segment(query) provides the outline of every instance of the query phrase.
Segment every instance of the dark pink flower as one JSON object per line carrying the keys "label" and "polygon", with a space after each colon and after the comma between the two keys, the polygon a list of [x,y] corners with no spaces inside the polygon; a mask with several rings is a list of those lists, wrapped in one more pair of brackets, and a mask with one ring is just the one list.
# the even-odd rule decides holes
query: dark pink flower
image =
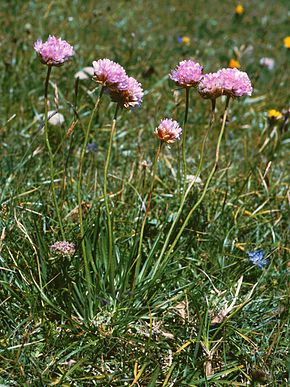
{"label": "dark pink flower", "polygon": [[202,77],[202,72],[203,68],[200,64],[195,62],[191,60],[184,60],[179,63],[177,67],[173,70],[170,72],[169,76],[172,80],[176,82],[177,85],[187,88],[195,86],[199,82]]}
{"label": "dark pink flower", "polygon": [[46,42],[43,43],[42,40],[37,40],[34,44],[34,48],[38,55],[42,63],[47,65],[54,66],[60,66],[67,61],[74,55],[74,51],[72,46],[66,41],[61,39],[54,36],[49,36]]}
{"label": "dark pink flower", "polygon": [[162,119],[159,125],[155,130],[154,134],[162,141],[170,145],[171,144],[180,139],[180,136],[182,132],[182,128],[179,125],[177,121],[170,119]]}
{"label": "dark pink flower", "polygon": [[75,245],[66,241],[59,241],[50,246],[50,250],[56,253],[63,255],[71,256],[72,255],[75,253]]}
{"label": "dark pink flower", "polygon": [[215,99],[223,94],[222,84],[220,79],[218,73],[209,73],[204,75],[198,85],[198,91],[203,98],[210,99]]}

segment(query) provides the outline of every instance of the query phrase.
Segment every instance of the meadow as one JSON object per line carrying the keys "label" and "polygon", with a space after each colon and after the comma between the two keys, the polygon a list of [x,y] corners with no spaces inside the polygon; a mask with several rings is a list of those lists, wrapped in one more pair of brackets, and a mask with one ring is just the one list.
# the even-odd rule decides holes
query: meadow
{"label": "meadow", "polygon": [[[289,61],[290,55],[289,4],[286,0],[244,1],[240,10],[233,1],[140,1],[55,0],[50,2],[2,0],[0,7],[0,146],[0,385],[7,386],[263,386],[287,386],[290,380],[289,355],[289,173]],[[253,87],[253,95],[231,99],[226,116],[224,110],[227,98],[223,95],[217,99],[215,117],[212,121],[210,100],[202,98],[195,87],[190,88],[188,106],[185,91],[170,79],[169,74],[180,61],[189,59],[201,63],[204,73],[215,72],[230,65],[248,74]],[[108,58],[122,65],[128,74],[142,84],[144,96],[139,108],[119,109],[98,83],[82,70],[101,58]],[[52,66],[46,96],[45,87],[48,66],[42,64],[33,46],[37,39],[47,40],[49,34],[64,38],[74,47],[75,55],[62,66]],[[179,139],[169,146],[153,134],[163,118],[175,119],[184,130]],[[55,244],[61,241],[68,241],[69,251],[61,252]],[[55,125],[56,111],[64,118]]]}

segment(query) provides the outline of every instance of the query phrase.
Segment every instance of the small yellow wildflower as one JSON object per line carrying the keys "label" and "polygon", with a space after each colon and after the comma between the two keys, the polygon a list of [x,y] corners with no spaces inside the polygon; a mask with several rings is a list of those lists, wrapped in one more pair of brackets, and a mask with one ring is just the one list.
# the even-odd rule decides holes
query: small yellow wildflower
{"label": "small yellow wildflower", "polygon": [[229,63],[229,67],[232,68],[240,68],[241,66],[238,60],[234,59],[231,59]]}
{"label": "small yellow wildflower", "polygon": [[284,41],[284,46],[289,49],[290,49],[290,36],[286,36],[288,37],[285,37],[283,41]]}
{"label": "small yellow wildflower", "polygon": [[268,118],[273,120],[277,120],[281,118],[282,118],[282,113],[279,111],[274,109],[270,109],[268,112]]}
{"label": "small yellow wildflower", "polygon": [[244,7],[240,4],[238,4],[235,8],[235,14],[238,15],[242,15],[245,11]]}
{"label": "small yellow wildflower", "polygon": [[189,45],[190,43],[190,37],[185,35],[186,36],[183,36],[178,40],[185,45]]}

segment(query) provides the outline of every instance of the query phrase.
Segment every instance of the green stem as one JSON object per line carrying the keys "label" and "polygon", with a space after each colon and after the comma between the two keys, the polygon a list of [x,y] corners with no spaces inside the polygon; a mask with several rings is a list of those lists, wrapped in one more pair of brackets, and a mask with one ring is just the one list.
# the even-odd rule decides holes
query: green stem
{"label": "green stem", "polygon": [[63,241],[65,238],[62,221],[56,195],[54,183],[54,172],[53,155],[51,147],[49,140],[48,129],[48,107],[49,103],[48,98],[48,88],[50,76],[52,68],[52,66],[48,66],[46,78],[45,83],[44,95],[45,99],[45,116],[44,125],[45,139],[46,145],[49,155],[50,176],[51,180],[51,186],[53,198],[54,207],[56,212],[61,233]]}
{"label": "green stem", "polygon": [[99,106],[101,98],[103,94],[104,89],[102,86],[99,96],[96,101],[94,108],[91,114],[89,122],[85,133],[85,137],[80,157],[78,173],[77,190],[78,207],[79,213],[80,233],[82,244],[82,249],[86,274],[86,278],[89,285],[91,281],[89,273],[90,273],[87,259],[85,239],[84,238],[85,233],[84,231],[83,218],[82,203],[81,190],[83,175],[83,165],[88,142],[94,116]]}
{"label": "green stem", "polygon": [[150,209],[151,200],[154,186],[155,178],[157,170],[159,156],[160,154],[163,142],[161,141],[160,141],[156,152],[154,160],[153,171],[150,188],[149,194],[147,200],[146,208],[141,228],[138,249],[137,257],[135,260],[135,271],[133,284],[133,288],[134,290],[136,284],[140,269],[141,260],[142,252],[142,246],[144,234],[144,231],[148,214]]}
{"label": "green stem", "polygon": [[[227,115],[230,98],[231,97],[227,97],[223,118],[222,124],[220,132],[218,139],[216,150],[215,162],[206,182],[202,195],[199,199],[194,205],[188,214],[172,244],[168,249],[170,238],[173,230],[177,222],[178,221],[184,205],[186,197],[187,197],[195,181],[192,182],[188,188],[182,200],[182,202],[177,215],[169,231],[161,252],[155,267],[152,277],[154,277],[156,273],[157,269],[160,269],[162,259],[166,250],[167,252],[162,263],[163,268],[167,262],[178,241],[181,236],[191,217],[193,213],[196,209],[202,202],[207,192],[210,183],[216,170],[218,165],[220,148],[222,138],[224,133]],[[210,130],[212,126],[213,121],[211,118]],[[199,166],[200,171],[202,159]],[[203,147],[204,148],[205,141],[204,140]],[[203,155],[203,149],[202,152]]]}
{"label": "green stem", "polygon": [[108,224],[109,244],[109,255],[108,253],[109,259],[108,263],[110,281],[110,285],[112,294],[116,293],[115,292],[114,283],[115,268],[115,264],[113,254],[113,236],[112,223],[110,211],[109,204],[107,189],[107,178],[110,161],[113,141],[114,136],[116,127],[116,123],[119,105],[117,104],[111,128],[110,139],[105,166],[104,175],[104,198],[106,210]]}
{"label": "green stem", "polygon": [[183,127],[182,140],[182,150],[183,170],[183,191],[182,195],[184,196],[185,195],[186,187],[186,177],[187,173],[186,156],[186,133],[187,135],[186,127],[188,116],[189,102],[189,98],[190,88],[186,87],[188,88],[185,88],[186,94],[186,100],[185,111]]}

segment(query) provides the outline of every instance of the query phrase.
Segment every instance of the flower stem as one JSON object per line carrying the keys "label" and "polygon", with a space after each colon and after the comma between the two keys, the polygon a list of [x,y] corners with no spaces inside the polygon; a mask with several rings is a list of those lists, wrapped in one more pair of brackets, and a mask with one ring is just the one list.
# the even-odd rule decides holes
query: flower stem
{"label": "flower stem", "polygon": [[141,260],[142,252],[142,246],[144,234],[144,231],[148,214],[150,210],[150,207],[151,201],[154,185],[157,169],[159,156],[160,154],[163,142],[161,141],[160,141],[156,152],[154,160],[153,171],[150,188],[149,194],[147,200],[146,207],[140,233],[140,237],[139,241],[137,257],[135,260],[135,271],[133,284],[133,288],[134,290],[136,284],[140,269]]}
{"label": "flower stem", "polygon": [[87,259],[85,239],[84,240],[85,231],[84,233],[83,216],[82,203],[81,190],[83,175],[83,167],[84,159],[87,147],[89,136],[91,130],[93,119],[98,108],[100,103],[101,98],[103,94],[103,87],[100,92],[99,96],[96,101],[94,108],[91,114],[89,122],[85,133],[85,137],[80,157],[78,173],[77,190],[78,207],[79,217],[80,229],[80,233],[82,244],[82,249],[87,281],[89,285],[91,282],[90,277],[90,273]]}
{"label": "flower stem", "polygon": [[187,173],[186,156],[186,136],[187,132],[186,131],[186,127],[188,116],[189,102],[189,98],[190,88],[186,87],[188,88],[185,88],[186,94],[186,100],[185,111],[183,127],[182,140],[182,150],[183,170],[183,191],[182,195],[184,196],[185,195],[186,187],[186,177]]}
{"label": "flower stem", "polygon": [[53,156],[51,146],[49,141],[48,128],[48,110],[49,106],[48,95],[48,88],[50,76],[52,68],[52,66],[48,66],[47,70],[47,74],[46,76],[44,92],[45,102],[45,110],[44,129],[46,146],[48,151],[49,157],[50,174],[51,182],[51,186],[53,198],[54,207],[56,212],[61,233],[63,241],[65,238],[62,221],[56,195],[54,184],[54,171]]}
{"label": "flower stem", "polygon": [[106,160],[104,174],[104,198],[106,210],[108,225],[109,242],[108,259],[109,274],[110,282],[110,286],[112,294],[116,293],[115,292],[114,283],[115,267],[115,263],[113,255],[113,236],[112,223],[109,205],[107,189],[107,178],[110,161],[113,141],[114,135],[115,133],[117,117],[119,105],[117,104],[114,116],[112,123],[110,137],[109,145]]}
{"label": "flower stem", "polygon": [[[230,97],[227,97],[225,108],[223,116],[222,125],[220,131],[216,148],[215,162],[206,182],[203,192],[201,196],[191,209],[183,223],[177,235],[167,251],[169,244],[171,235],[179,218],[185,202],[185,200],[189,193],[194,183],[194,180],[188,188],[182,200],[182,202],[177,215],[172,225],[168,234],[157,262],[152,277],[156,275],[157,270],[159,270],[166,265],[167,262],[178,241],[180,238],[192,215],[202,202],[207,192],[210,183],[217,168],[219,160],[220,147],[222,138],[224,133]],[[213,121],[211,119],[210,130],[212,126]],[[164,258],[163,257],[166,250],[167,252]],[[199,168],[199,170],[201,166],[201,162]]]}

